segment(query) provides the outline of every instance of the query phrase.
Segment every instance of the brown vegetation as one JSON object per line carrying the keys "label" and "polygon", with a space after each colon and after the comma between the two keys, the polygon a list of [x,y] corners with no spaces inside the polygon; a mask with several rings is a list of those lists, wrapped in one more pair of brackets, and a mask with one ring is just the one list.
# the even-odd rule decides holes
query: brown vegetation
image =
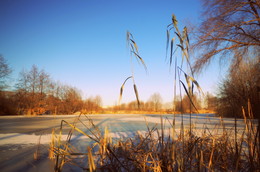
{"label": "brown vegetation", "polygon": [[2,55],[0,55],[0,115],[8,114],[12,114],[15,112],[13,107],[14,103],[13,96],[12,98],[12,93],[10,92],[5,91],[5,90],[8,86],[6,83],[6,81],[8,78],[11,72],[12,71],[8,65],[7,61],[6,61]]}
{"label": "brown vegetation", "polygon": [[30,71],[23,70],[20,74],[18,81],[16,85],[16,90],[7,92],[3,90],[0,91],[0,105],[1,109],[0,114],[3,115],[13,115],[17,114],[22,115],[54,114],[73,114],[80,111],[87,113],[99,112],[102,108],[101,109],[102,100],[100,96],[97,96],[93,98],[88,98],[85,100],[82,99],[80,91],[76,88],[66,85],[55,82],[50,79],[50,75],[43,70],[40,71],[37,66],[33,65]]}
{"label": "brown vegetation", "polygon": [[0,91],[1,91],[5,88],[7,87],[6,80],[12,71],[8,65],[6,61],[2,55],[0,55]]}
{"label": "brown vegetation", "polygon": [[252,105],[252,110],[255,118],[259,119],[260,111],[260,107],[259,105],[260,101],[260,97],[258,87],[258,83],[257,83],[260,78],[260,69],[259,62],[251,59],[246,60],[248,61],[243,60],[238,66],[235,70],[231,71],[227,79],[222,82],[219,92],[219,96],[217,106],[217,112],[224,116],[234,116],[243,117],[242,111],[241,111],[240,107],[243,107],[247,109],[247,104],[249,100]]}
{"label": "brown vegetation", "polygon": [[212,1],[204,0],[203,8],[204,12],[201,17],[203,22],[199,26],[196,30],[194,34],[195,38],[194,51],[199,52],[197,60],[195,64],[195,70],[199,71],[203,67],[211,61],[211,59],[217,55],[220,57],[231,60],[234,64],[238,64],[242,58],[253,57],[259,58],[260,44],[260,4],[259,0],[214,0]]}
{"label": "brown vegetation", "polygon": [[259,93],[260,83],[259,67],[260,57],[260,4],[259,0],[216,0],[210,1],[204,0],[203,8],[204,12],[202,16],[202,22],[194,32],[193,35],[194,43],[192,47],[198,57],[195,62],[194,66],[195,71],[199,71],[215,57],[221,59],[231,62],[229,73],[228,77],[222,81],[220,85],[216,107],[219,114],[226,116],[232,116],[243,117],[240,106],[247,107],[247,102],[250,101],[252,106],[255,117],[260,120],[259,116],[260,112],[259,107],[260,97]]}
{"label": "brown vegetation", "polygon": [[[244,130],[239,134],[232,129],[230,130],[225,128],[223,123],[211,130],[205,125],[203,130],[196,130],[196,126],[190,133],[182,128],[176,130],[175,120],[170,121],[171,128],[165,128],[164,118],[161,121],[161,128],[147,126],[147,131],[144,135],[137,132],[135,138],[124,138],[112,140],[107,128],[102,132],[87,116],[81,115],[75,119],[73,125],[63,120],[57,135],[53,132],[50,151],[51,158],[55,161],[55,171],[61,171],[68,165],[71,169],[75,165],[78,169],[92,171],[128,171],[256,171],[260,170],[260,151],[257,126],[251,118],[252,114],[250,111],[243,111],[245,126]],[[92,142],[90,146],[86,141],[84,147],[85,149],[79,152],[71,140],[71,135],[79,133]],[[62,140],[62,134],[65,134],[67,128],[72,128],[69,132],[66,140]],[[84,129],[78,127],[80,124],[84,124]]]}

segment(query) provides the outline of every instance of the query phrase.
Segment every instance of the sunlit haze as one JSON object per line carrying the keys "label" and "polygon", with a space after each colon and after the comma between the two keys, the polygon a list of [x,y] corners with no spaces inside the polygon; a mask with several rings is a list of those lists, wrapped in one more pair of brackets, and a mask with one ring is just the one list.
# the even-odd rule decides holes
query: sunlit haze
{"label": "sunlit haze", "polygon": [[[0,52],[7,61],[13,71],[11,78],[11,86],[16,83],[19,73],[24,69],[30,70],[31,66],[35,64],[39,69],[43,69],[50,75],[53,80],[76,87],[81,90],[84,98],[92,96],[100,95],[103,101],[103,105],[113,105],[117,102],[121,85],[126,78],[131,75],[130,55],[126,42],[126,32],[131,31],[139,48],[140,54],[146,64],[148,69],[147,73],[137,61],[134,60],[135,78],[139,93],[140,99],[146,101],[154,93],[160,93],[164,102],[170,102],[173,98],[173,92],[174,70],[170,69],[168,60],[165,60],[166,48],[166,26],[171,23],[171,15],[174,13],[177,17],[181,29],[190,23],[194,25],[200,22],[201,6],[200,1],[196,0],[184,0],[180,1],[166,0],[161,1],[155,0],[83,0],[70,1],[68,0],[58,0],[54,1],[48,0],[41,1],[27,0],[18,1],[10,0],[5,0],[0,2],[0,19],[1,23],[0,32]],[[205,93],[208,91],[214,93],[217,88],[218,81],[224,74],[219,70],[218,61],[213,63],[200,75],[196,77]],[[127,83],[124,92],[122,101],[127,102],[135,100],[135,96],[132,87],[132,83]],[[180,53],[173,56],[175,56],[181,59]]]}

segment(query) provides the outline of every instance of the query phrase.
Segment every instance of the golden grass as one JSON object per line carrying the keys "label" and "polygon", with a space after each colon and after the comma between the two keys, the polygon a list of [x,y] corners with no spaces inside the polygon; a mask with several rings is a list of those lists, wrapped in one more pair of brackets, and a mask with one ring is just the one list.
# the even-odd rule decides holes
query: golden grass
{"label": "golden grass", "polygon": [[[112,140],[107,129],[102,134],[99,128],[94,125],[93,121],[86,116],[80,115],[77,119],[78,123],[82,123],[84,116],[88,121],[84,123],[86,131],[84,132],[77,127],[77,123],[72,124],[65,122],[61,123],[61,129],[68,125],[73,131],[78,132],[90,139],[90,141],[84,152],[74,152],[78,150],[74,148],[69,139],[62,143],[60,138],[54,137],[56,141],[52,140],[50,152],[54,149],[53,153],[56,158],[56,171],[62,171],[65,164],[78,166],[84,170],[95,171],[185,171],[255,171],[260,170],[259,153],[260,153],[258,135],[259,137],[259,131],[257,127],[249,117],[253,115],[244,112],[245,118],[245,130],[235,138],[235,132],[231,130],[227,130],[224,124],[215,127],[215,130],[209,130],[206,125],[203,130],[196,130],[196,126],[193,126],[192,133],[188,130],[181,130],[177,131],[175,125],[175,121],[169,121],[171,124],[171,134],[165,127],[165,123],[166,119],[161,118],[161,126],[159,130],[156,126],[150,128],[147,124],[147,132],[144,134],[136,133],[135,137],[122,140]],[[62,129],[60,133],[62,134]],[[69,132],[74,134],[74,132]]]}
{"label": "golden grass", "polygon": [[33,155],[34,160],[38,160],[40,156],[40,149],[41,143],[40,145],[41,136],[40,134],[40,137],[39,137],[37,145],[36,150]]}
{"label": "golden grass", "polygon": [[145,63],[141,56],[139,54],[138,47],[135,41],[134,40],[133,35],[129,32],[127,30],[127,43],[130,49],[130,54],[131,54],[130,58],[131,58],[132,75],[130,77],[126,78],[122,85],[120,89],[120,93],[119,100],[118,104],[120,105],[122,97],[124,86],[127,80],[131,78],[132,78],[134,91],[135,93],[136,99],[138,106],[138,108],[140,108],[140,104],[138,91],[137,88],[134,77],[134,68],[132,60],[132,55],[134,55],[135,56],[137,61],[142,63],[143,66],[146,72],[147,72],[147,68]]}

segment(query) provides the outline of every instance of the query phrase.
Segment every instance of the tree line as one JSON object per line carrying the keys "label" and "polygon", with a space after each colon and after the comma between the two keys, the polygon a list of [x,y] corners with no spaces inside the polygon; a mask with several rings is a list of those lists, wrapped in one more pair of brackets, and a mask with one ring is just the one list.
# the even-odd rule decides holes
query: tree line
{"label": "tree line", "polygon": [[7,76],[11,73],[11,69],[8,66],[4,58],[1,55],[0,59],[1,67],[0,65],[1,75],[0,106],[0,114],[3,115],[11,114],[26,115],[49,114],[73,114],[80,111],[87,113],[95,113],[100,111],[102,104],[102,100],[100,96],[91,97],[83,100],[80,90],[74,87],[57,82],[53,81],[48,73],[43,70],[41,70],[34,64],[29,71],[25,70],[21,71],[19,75],[17,83],[15,85],[15,90],[11,91],[3,91],[9,86],[5,83]]}
{"label": "tree line", "polygon": [[[16,83],[13,90],[11,92],[7,83],[8,77],[12,71],[7,64],[7,63],[3,56],[0,56],[0,68],[1,72],[0,85],[0,115],[11,115],[15,114],[22,115],[54,114],[73,114],[78,112],[85,113],[103,113],[106,111],[102,107],[102,99],[100,96],[90,97],[86,99],[82,99],[82,92],[77,88],[57,82],[51,79],[51,76],[44,70],[39,68],[34,64],[29,71],[25,69],[20,72]],[[189,112],[189,99],[185,95],[183,99],[179,98],[174,104],[170,103],[169,107],[164,107],[163,101],[161,95],[158,93],[153,93],[146,102],[140,101],[139,107],[135,101],[112,106],[108,111],[111,110],[114,112],[122,111],[127,112],[137,111],[156,112],[164,112],[162,111],[172,112],[174,105],[177,112]],[[194,101],[196,105],[197,109],[201,109],[201,102],[197,96],[194,96]]]}
{"label": "tree line", "polygon": [[216,111],[217,101],[217,97],[212,94],[208,93],[207,93],[205,97],[199,96],[201,95],[195,94],[193,95],[192,100],[194,104],[195,107],[191,106],[189,97],[186,95],[182,96],[184,97],[178,96],[175,101],[164,103],[160,94],[159,93],[155,93],[150,96],[150,97],[146,102],[144,101],[140,101],[138,107],[138,103],[136,101],[132,101],[128,103],[121,103],[123,104],[113,106],[110,110],[114,111],[115,112],[120,112],[143,111],[147,113],[191,113],[189,112],[196,113],[202,113],[206,112],[209,113],[213,113]]}
{"label": "tree line", "polygon": [[[52,80],[50,76],[45,70],[41,70],[34,64],[29,71],[25,70],[21,71],[17,80],[14,91],[4,91],[8,86],[6,79],[12,71],[7,64],[4,58],[0,55],[0,69],[1,73],[0,78],[0,114],[3,115],[11,114],[26,115],[49,114],[73,114],[77,112],[90,113],[103,113],[105,112],[102,106],[102,98],[99,96],[91,97],[83,100],[81,91],[74,87],[57,82]],[[250,101],[252,106],[252,110],[255,114],[259,109],[259,88],[257,84],[259,81],[260,71],[259,62],[256,62],[254,58],[241,61],[236,70],[232,71],[224,81],[220,84],[217,97],[207,92],[204,98],[196,94],[192,97],[196,109],[191,105],[188,96],[179,97],[167,107],[164,107],[163,101],[161,95],[157,93],[152,94],[146,102],[140,101],[139,107],[135,101],[114,106],[109,109],[115,112],[123,111],[126,112],[136,111],[157,112],[165,112],[172,113],[175,109],[175,112],[186,113],[192,112],[196,113],[200,110],[205,109],[214,113],[214,111],[223,116],[232,116],[236,115],[242,117],[241,110],[242,106],[246,108],[246,104]]]}

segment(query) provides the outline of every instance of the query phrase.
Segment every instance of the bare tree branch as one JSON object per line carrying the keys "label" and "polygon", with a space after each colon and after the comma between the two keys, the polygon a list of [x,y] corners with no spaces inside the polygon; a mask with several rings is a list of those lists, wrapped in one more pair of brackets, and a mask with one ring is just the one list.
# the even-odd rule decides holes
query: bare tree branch
{"label": "bare tree branch", "polygon": [[[195,40],[192,46],[194,51],[199,52],[198,57],[194,65],[196,72],[200,71],[204,66],[210,62],[210,60],[218,54],[221,59],[228,59],[235,62],[234,58],[238,58],[235,54],[238,52],[245,57],[249,55],[253,56],[252,51],[260,51],[260,20],[259,15],[260,9],[259,0],[214,0],[210,1],[204,0],[204,6],[203,21],[194,34],[195,36]],[[259,58],[256,54],[254,58]]]}

